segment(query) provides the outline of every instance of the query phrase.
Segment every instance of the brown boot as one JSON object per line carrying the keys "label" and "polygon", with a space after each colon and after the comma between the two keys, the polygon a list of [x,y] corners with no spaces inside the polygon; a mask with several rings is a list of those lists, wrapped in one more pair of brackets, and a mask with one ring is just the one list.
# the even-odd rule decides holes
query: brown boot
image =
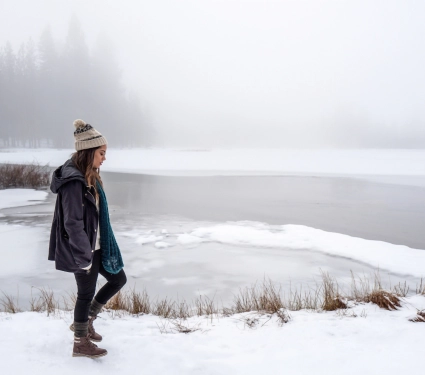
{"label": "brown boot", "polygon": [[[91,341],[96,342],[101,342],[102,340],[102,336],[96,332],[93,325],[93,321],[98,317],[96,316],[89,316],[88,327],[88,331],[90,338]],[[69,326],[71,331],[75,332],[74,323]]]}
{"label": "brown boot", "polygon": [[90,338],[91,341],[97,342],[101,342],[102,340],[102,336],[95,331],[93,324],[94,320],[98,317],[96,316],[89,316],[89,322],[88,331]]}
{"label": "brown boot", "polygon": [[89,334],[85,337],[74,337],[73,357],[79,357],[98,358],[107,355],[107,350],[99,348],[93,343],[90,340]]}

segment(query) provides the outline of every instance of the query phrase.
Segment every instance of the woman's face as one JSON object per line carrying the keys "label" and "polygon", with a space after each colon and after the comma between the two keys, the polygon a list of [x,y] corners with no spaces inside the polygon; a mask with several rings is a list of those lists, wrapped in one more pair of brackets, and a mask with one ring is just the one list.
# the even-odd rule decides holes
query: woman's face
{"label": "woman's face", "polygon": [[106,153],[107,147],[108,146],[104,145],[95,150],[94,158],[93,163],[93,168],[98,169],[99,169],[103,162],[104,161],[106,160]]}

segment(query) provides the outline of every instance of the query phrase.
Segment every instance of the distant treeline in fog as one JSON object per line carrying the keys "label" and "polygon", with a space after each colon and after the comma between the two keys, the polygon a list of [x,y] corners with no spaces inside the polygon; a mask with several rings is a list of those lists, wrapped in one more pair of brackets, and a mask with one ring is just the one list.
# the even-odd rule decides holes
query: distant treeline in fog
{"label": "distant treeline in fog", "polygon": [[115,146],[147,146],[150,142],[151,132],[143,118],[140,101],[134,93],[128,93],[121,83],[121,73],[112,48],[106,36],[99,36],[91,51],[86,44],[83,31],[77,18],[73,17],[70,22],[66,40],[59,42],[54,39],[49,27],[45,29],[37,42],[31,39],[20,46],[16,54],[9,42],[0,48],[0,147],[72,147],[73,137],[73,121],[77,118],[81,118],[95,127]]}

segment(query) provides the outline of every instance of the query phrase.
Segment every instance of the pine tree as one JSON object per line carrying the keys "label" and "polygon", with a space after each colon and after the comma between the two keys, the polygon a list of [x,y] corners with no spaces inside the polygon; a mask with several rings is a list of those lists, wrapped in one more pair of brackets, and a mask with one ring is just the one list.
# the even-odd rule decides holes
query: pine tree
{"label": "pine tree", "polygon": [[[70,20],[64,51],[60,58],[60,90],[59,96],[61,103],[60,111],[56,119],[59,124],[69,124],[69,119],[82,118],[89,118],[92,111],[92,98],[90,94],[90,76],[91,72],[88,48],[85,41],[85,37],[79,21],[75,15]],[[63,137],[59,145],[60,147],[69,146],[69,139]]]}
{"label": "pine tree", "polygon": [[61,133],[52,131],[57,124],[62,104],[60,99],[61,85],[59,73],[59,59],[56,45],[52,35],[50,26],[47,26],[42,33],[38,45],[39,62],[38,87],[38,106],[40,135],[48,142],[50,141],[57,146],[61,143],[59,139],[63,137]]}
{"label": "pine tree", "polygon": [[7,42],[3,49],[2,58],[2,73],[3,81],[1,87],[2,119],[4,131],[3,139],[6,147],[15,146],[16,142],[14,127],[16,126],[17,101],[16,100],[17,93],[16,86],[16,57],[11,46],[10,42]]}

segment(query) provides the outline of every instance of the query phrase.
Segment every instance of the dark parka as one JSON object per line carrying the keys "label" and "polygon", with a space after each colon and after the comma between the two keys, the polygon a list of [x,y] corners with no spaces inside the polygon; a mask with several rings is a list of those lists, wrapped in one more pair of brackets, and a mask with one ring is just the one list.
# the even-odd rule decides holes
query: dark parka
{"label": "dark parka", "polygon": [[94,195],[94,190],[88,188],[87,183],[82,173],[76,168],[70,159],[65,164],[54,171],[50,188],[53,193],[57,193],[57,197],[50,238],[49,253],[48,259],[55,261],[56,269],[68,272],[85,272],[81,269],[90,265],[93,257],[96,241],[96,237],[98,226],[98,212],[96,206]]}

